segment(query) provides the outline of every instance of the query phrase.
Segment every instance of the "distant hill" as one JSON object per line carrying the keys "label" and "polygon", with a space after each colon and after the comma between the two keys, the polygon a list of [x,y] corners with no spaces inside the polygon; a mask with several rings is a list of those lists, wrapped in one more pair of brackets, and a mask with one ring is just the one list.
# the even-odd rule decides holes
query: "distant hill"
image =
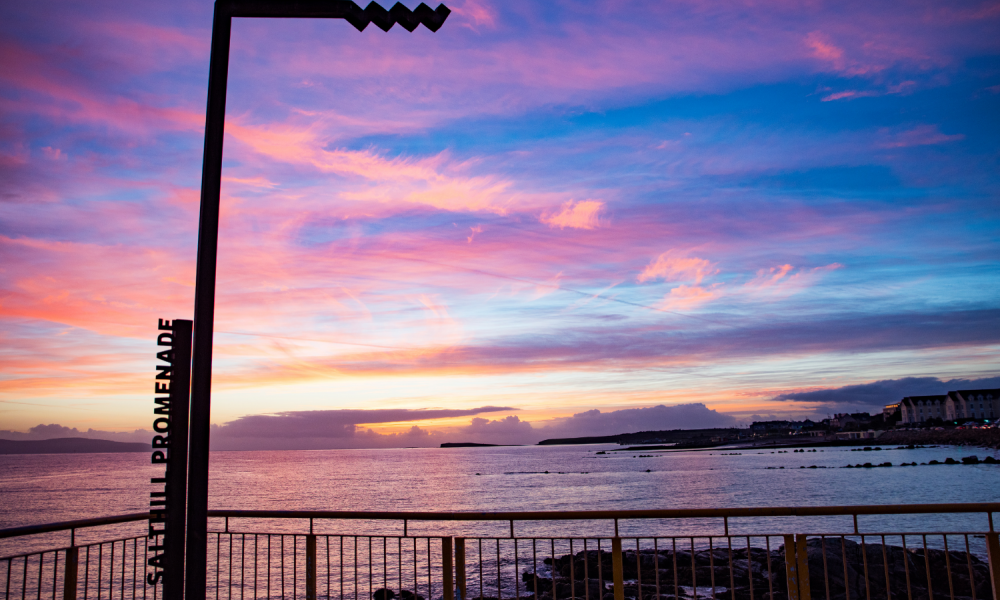
{"label": "distant hill", "polygon": [[466,442],[459,443],[451,442],[447,442],[440,445],[441,448],[456,448],[479,447],[495,447],[499,445],[493,444],[489,444]]}
{"label": "distant hill", "polygon": [[118,442],[106,440],[83,438],[57,438],[55,439],[31,441],[5,440],[0,439],[0,454],[43,454],[66,453],[107,453],[130,452],[150,452],[150,444]]}
{"label": "distant hill", "polygon": [[599,436],[572,438],[559,438],[543,440],[538,445],[608,444],[610,443],[622,445],[653,444],[663,444],[670,443],[679,444],[708,441],[712,438],[720,438],[737,437],[740,431],[748,431],[734,428],[713,428],[711,429],[668,430],[627,433],[608,436]]}

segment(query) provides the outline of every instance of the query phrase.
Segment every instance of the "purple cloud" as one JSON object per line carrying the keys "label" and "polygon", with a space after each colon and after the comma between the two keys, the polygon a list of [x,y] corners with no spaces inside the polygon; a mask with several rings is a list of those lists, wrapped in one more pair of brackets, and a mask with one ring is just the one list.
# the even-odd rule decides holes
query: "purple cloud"
{"label": "purple cloud", "polygon": [[823,412],[828,408],[842,413],[848,407],[861,407],[868,410],[876,410],[887,404],[897,402],[906,396],[935,395],[942,395],[950,391],[965,389],[987,389],[1000,387],[1000,376],[974,379],[955,379],[943,380],[936,377],[909,377],[876,381],[869,383],[845,386],[828,389],[786,393],[775,396],[773,400],[818,403],[825,405],[817,411]]}

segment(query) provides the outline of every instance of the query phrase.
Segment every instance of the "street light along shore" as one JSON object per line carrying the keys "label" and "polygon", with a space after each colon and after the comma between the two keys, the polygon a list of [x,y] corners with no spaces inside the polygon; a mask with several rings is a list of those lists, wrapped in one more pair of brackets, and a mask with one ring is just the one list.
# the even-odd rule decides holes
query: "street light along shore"
{"label": "street light along shore", "polygon": [[182,587],[175,573],[164,589],[163,600],[204,600],[206,595],[208,482],[212,360],[221,178],[227,83],[232,19],[236,17],[251,18],[342,18],[362,32],[371,22],[387,33],[396,23],[411,33],[421,24],[434,33],[441,28],[451,11],[441,3],[435,10],[422,3],[413,11],[398,2],[388,10],[373,1],[364,10],[351,0],[216,0],[212,35],[197,257],[191,380],[185,582]]}

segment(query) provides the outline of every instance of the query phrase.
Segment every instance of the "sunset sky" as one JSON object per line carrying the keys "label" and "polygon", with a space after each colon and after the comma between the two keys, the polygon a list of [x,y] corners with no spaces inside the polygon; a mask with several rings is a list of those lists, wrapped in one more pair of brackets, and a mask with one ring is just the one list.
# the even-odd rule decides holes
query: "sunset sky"
{"label": "sunset sky", "polygon": [[[236,20],[233,31],[223,176],[213,404],[218,446],[322,447],[435,445],[442,441],[533,442],[546,437],[734,424],[767,417],[819,418],[847,410],[873,410],[904,395],[1000,384],[1000,1],[635,1],[555,2],[456,0],[441,31],[369,28],[359,33],[344,21]],[[206,0],[155,2],[38,0],[0,4],[0,428],[10,437],[79,433],[124,439],[151,424],[157,318],[191,318],[212,7]]]}

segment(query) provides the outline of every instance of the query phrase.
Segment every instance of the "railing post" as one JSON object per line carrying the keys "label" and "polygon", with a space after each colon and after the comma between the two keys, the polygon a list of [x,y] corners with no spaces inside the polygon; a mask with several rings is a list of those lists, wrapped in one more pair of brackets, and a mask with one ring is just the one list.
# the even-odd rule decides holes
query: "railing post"
{"label": "railing post", "polygon": [[465,538],[455,538],[455,555],[456,571],[457,587],[459,594],[458,600],[466,600],[467,596],[466,558],[465,553]]}
{"label": "railing post", "polygon": [[804,534],[784,536],[786,576],[789,600],[811,600],[808,564],[808,559],[806,542],[808,538]]}
{"label": "railing post", "polygon": [[787,590],[788,600],[799,600],[798,565],[796,558],[796,547],[795,540],[793,535],[784,535],[784,540],[785,562]]}
{"label": "railing post", "polygon": [[810,580],[808,563],[807,542],[807,536],[799,533],[796,537],[796,551],[798,566],[799,600],[811,600]]}
{"label": "railing post", "polygon": [[312,534],[306,535],[306,600],[316,600],[317,595],[316,590],[316,579],[317,570],[316,559],[316,536]]}
{"label": "railing post", "polygon": [[452,547],[452,537],[442,537],[442,564],[443,576],[444,600],[454,600],[453,560]]}
{"label": "railing post", "polygon": [[1000,534],[994,531],[986,533],[987,550],[988,560],[992,586],[993,598],[1000,599]]}
{"label": "railing post", "polygon": [[77,594],[78,566],[78,547],[73,546],[66,549],[66,556],[64,574],[64,587],[63,600],[76,600]]}
{"label": "railing post", "polygon": [[[612,554],[613,580],[614,600],[624,600],[623,568],[622,549],[622,542],[620,537],[617,536],[612,539]],[[555,575],[553,575],[553,580],[555,579]]]}

